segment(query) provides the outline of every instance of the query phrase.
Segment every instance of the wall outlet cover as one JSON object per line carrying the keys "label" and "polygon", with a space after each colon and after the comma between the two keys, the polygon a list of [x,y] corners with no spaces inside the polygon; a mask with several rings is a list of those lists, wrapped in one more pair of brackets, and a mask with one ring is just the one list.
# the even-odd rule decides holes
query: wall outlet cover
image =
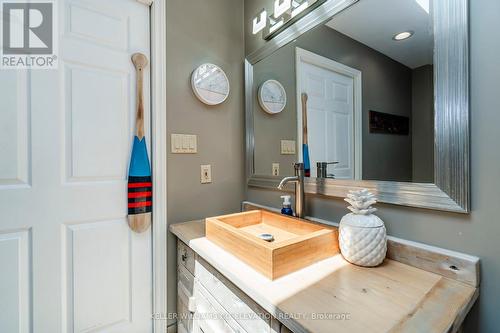
{"label": "wall outlet cover", "polygon": [[280,164],[278,163],[272,163],[272,175],[275,176],[279,176],[279,174]]}
{"label": "wall outlet cover", "polygon": [[212,183],[211,170],[211,165],[201,165],[201,176],[200,180],[202,184]]}

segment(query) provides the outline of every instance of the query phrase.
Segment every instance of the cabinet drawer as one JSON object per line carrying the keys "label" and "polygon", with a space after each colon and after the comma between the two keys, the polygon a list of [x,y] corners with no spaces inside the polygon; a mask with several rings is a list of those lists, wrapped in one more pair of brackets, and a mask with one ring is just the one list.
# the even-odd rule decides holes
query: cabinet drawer
{"label": "cabinet drawer", "polygon": [[184,266],[190,273],[194,275],[195,258],[195,254],[193,250],[192,250],[185,244],[182,241],[178,240],[177,245],[177,258],[178,266]]}
{"label": "cabinet drawer", "polygon": [[183,284],[179,282],[178,285],[178,299],[184,303],[187,307],[187,309],[191,312],[195,312],[196,310],[196,305],[195,298],[194,296],[190,296],[188,291],[184,286]]}
{"label": "cabinet drawer", "polygon": [[194,277],[182,264],[178,268],[178,289],[177,306],[178,320],[179,326],[182,326],[184,330],[189,333],[195,332],[193,327],[194,313],[196,309],[196,306],[194,294]]}
{"label": "cabinet drawer", "polygon": [[207,291],[197,282],[195,289],[195,295],[197,302],[197,307],[195,323],[195,332],[200,333],[245,333],[245,332],[230,316],[215,300],[208,291]]}
{"label": "cabinet drawer", "polygon": [[207,320],[203,319],[199,319],[198,324],[198,333],[233,333],[229,326],[225,326],[225,323],[220,319],[213,319]]}
{"label": "cabinet drawer", "polygon": [[251,333],[271,333],[270,321],[272,316],[228,280],[220,273],[202,259],[198,258],[196,262],[196,278],[210,293],[218,302],[245,331]]}
{"label": "cabinet drawer", "polygon": [[178,267],[178,282],[181,283],[188,293],[186,294],[189,296],[193,296],[194,286],[194,276],[182,265]]}
{"label": "cabinet drawer", "polygon": [[182,326],[183,330],[188,333],[194,333],[195,331],[193,327],[194,319],[194,314],[188,309],[188,305],[184,303],[184,298],[180,297],[180,294],[177,301],[177,311],[178,317],[177,319],[178,323],[178,327]]}

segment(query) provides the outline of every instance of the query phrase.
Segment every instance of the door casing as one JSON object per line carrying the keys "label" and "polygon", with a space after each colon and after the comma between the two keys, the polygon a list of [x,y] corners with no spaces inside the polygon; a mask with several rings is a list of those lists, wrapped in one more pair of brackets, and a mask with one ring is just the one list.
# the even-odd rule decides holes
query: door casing
{"label": "door casing", "polygon": [[151,12],[150,16],[151,20],[151,60],[151,134],[152,166],[153,184],[153,212],[152,216],[153,240],[152,244],[153,248],[153,326],[154,332],[167,332],[167,326],[167,235],[168,231],[167,224],[167,152],[165,148],[167,144],[166,111],[166,1],[157,0],[150,3]]}

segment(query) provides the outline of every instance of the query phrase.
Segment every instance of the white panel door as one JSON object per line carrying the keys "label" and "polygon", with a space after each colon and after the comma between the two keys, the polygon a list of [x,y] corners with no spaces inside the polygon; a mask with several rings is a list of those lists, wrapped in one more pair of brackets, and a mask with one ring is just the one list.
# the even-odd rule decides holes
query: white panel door
{"label": "white panel door", "polygon": [[307,116],[308,124],[308,139],[311,167],[311,177],[316,177],[316,162],[339,162],[337,165],[328,165],[328,173],[333,175],[338,179],[354,179],[354,82],[353,78],[322,67],[307,63],[300,63],[302,91],[308,94]]}
{"label": "white panel door", "polygon": [[[118,332],[123,333],[152,332],[152,252],[150,231],[140,234],[132,233],[127,224],[127,174],[135,117],[135,71],[130,59],[131,53],[142,52],[149,56],[149,7],[132,0],[58,0],[59,50],[59,66],[57,70],[0,70],[0,224],[0,333]],[[149,70],[145,78],[146,114],[149,115]],[[148,125],[145,133],[150,137]]]}

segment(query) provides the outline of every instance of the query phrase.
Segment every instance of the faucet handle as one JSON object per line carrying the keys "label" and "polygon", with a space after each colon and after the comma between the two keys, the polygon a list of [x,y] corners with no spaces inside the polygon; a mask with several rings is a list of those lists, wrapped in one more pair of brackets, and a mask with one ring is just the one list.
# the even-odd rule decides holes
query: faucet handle
{"label": "faucet handle", "polygon": [[304,170],[304,163],[298,162],[293,164],[295,170]]}
{"label": "faucet handle", "polygon": [[336,161],[333,161],[335,162],[317,162],[317,167],[326,167],[326,165],[334,164],[338,164],[340,162]]}

